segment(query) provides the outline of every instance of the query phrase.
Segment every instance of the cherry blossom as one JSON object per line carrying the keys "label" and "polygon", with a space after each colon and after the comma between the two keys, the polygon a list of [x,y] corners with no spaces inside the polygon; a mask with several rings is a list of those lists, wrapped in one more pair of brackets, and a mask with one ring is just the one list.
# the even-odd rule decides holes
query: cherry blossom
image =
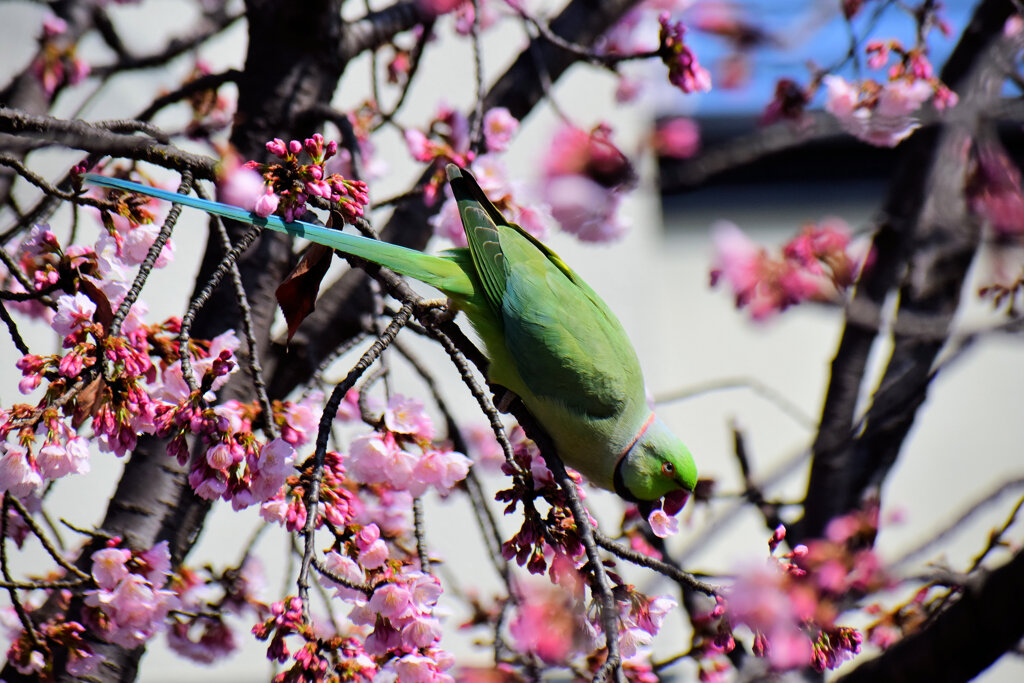
{"label": "cherry blossom", "polygon": [[384,422],[388,429],[397,433],[411,435],[420,439],[429,440],[433,438],[434,432],[433,422],[426,413],[423,402],[413,397],[406,397],[400,394],[395,394],[389,401],[384,413]]}
{"label": "cherry blossom", "polygon": [[509,143],[518,130],[520,122],[512,116],[506,107],[498,107],[486,111],[483,122],[483,130],[488,150],[492,152],[501,152],[506,150]]}
{"label": "cherry blossom", "polygon": [[669,69],[669,81],[684,93],[706,92],[711,90],[711,75],[699,62],[695,54],[683,41],[685,30],[682,22],[671,22],[670,12],[664,12],[658,16],[661,28],[660,39],[660,50],[662,59]]}

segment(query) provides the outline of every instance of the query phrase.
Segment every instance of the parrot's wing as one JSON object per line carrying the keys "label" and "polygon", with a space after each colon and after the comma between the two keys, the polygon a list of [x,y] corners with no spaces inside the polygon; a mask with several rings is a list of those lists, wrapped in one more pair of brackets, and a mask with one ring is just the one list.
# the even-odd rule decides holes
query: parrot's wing
{"label": "parrot's wing", "polygon": [[[597,294],[551,250],[518,226],[507,221],[490,202],[469,173],[450,165],[447,173],[459,207],[473,263],[489,303],[502,323],[505,345],[525,388],[535,395],[564,405],[575,413],[599,418],[618,415],[629,402],[643,396],[643,382],[638,359],[621,325]],[[500,368],[496,369],[496,379],[502,379]]]}
{"label": "parrot's wing", "polygon": [[450,163],[447,168],[448,179],[457,202],[461,219],[467,239],[468,247],[476,273],[483,288],[485,297],[495,314],[501,310],[509,269],[504,257],[498,234],[498,225],[509,225],[507,221],[488,199],[470,174]]}
{"label": "parrot's wing", "polygon": [[589,287],[581,287],[571,279],[550,259],[517,233],[502,228],[501,240],[509,270],[501,312],[506,342],[523,383],[537,396],[560,402],[572,411],[594,418],[610,418],[621,414],[643,395],[643,381],[637,356],[620,323]]}

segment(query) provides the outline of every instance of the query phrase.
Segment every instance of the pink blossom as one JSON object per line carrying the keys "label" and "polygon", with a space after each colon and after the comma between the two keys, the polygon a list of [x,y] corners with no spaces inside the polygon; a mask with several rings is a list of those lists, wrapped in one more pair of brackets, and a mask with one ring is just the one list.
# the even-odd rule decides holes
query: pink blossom
{"label": "pink blossom", "polygon": [[259,456],[255,463],[255,471],[251,487],[252,493],[256,501],[266,501],[278,492],[288,476],[294,471],[295,449],[283,439],[277,438],[260,447]]}
{"label": "pink blossom", "polygon": [[381,491],[378,495],[371,496],[365,501],[363,509],[357,513],[356,520],[359,524],[377,523],[384,533],[390,536],[395,536],[411,533],[411,514],[413,498],[410,492],[406,490],[389,490]]}
{"label": "pink blossom", "polygon": [[650,633],[638,628],[629,628],[620,630],[619,635],[619,646],[623,658],[628,659],[632,658],[637,655],[638,651],[650,644],[652,637]]}
{"label": "pink blossom", "polygon": [[718,221],[712,228],[712,238],[716,253],[714,277],[720,277],[730,284],[739,301],[752,299],[759,280],[759,265],[764,255],[763,250],[756,246],[735,224],[725,221]]}
{"label": "pink blossom", "polygon": [[564,596],[552,591],[532,588],[524,591],[509,626],[509,630],[518,651],[532,653],[548,664],[557,664],[565,661],[574,649],[574,635],[578,628],[574,621],[572,610],[565,607]]}
{"label": "pink blossom", "polygon": [[841,76],[831,75],[825,75],[822,81],[826,88],[826,110],[842,121],[852,117],[859,100],[858,90]]}
{"label": "pink blossom", "polygon": [[1016,165],[1002,149],[993,145],[983,145],[974,150],[975,163],[967,187],[967,198],[969,207],[989,223],[994,231],[1001,236],[1011,236],[1024,234],[1024,191],[1022,191],[1021,174]]}
{"label": "pink blossom", "polygon": [[435,146],[430,141],[424,133],[416,129],[407,129],[404,134],[405,140],[408,148],[415,161],[428,162],[433,159],[435,152]]}
{"label": "pink blossom", "polygon": [[[211,664],[232,655],[238,649],[232,630],[223,620],[201,617],[187,621],[175,623],[167,635],[167,642],[172,651],[195,662],[206,664]],[[192,636],[191,631],[199,630],[198,637]]]}
{"label": "pink blossom", "polygon": [[[139,265],[147,258],[149,251],[158,237],[158,228],[153,224],[141,224],[132,228],[124,235],[121,256],[123,261],[129,265]],[[154,267],[162,268],[173,261],[174,251],[173,241],[169,240],[163,246]]]}
{"label": "pink blossom", "polygon": [[67,29],[67,23],[64,19],[48,12],[43,21],[43,32],[44,38],[51,38],[64,33]]}
{"label": "pink blossom", "polygon": [[456,247],[463,247],[467,246],[465,234],[461,220],[457,203],[454,198],[448,198],[437,213],[428,220],[436,235],[450,239]]}
{"label": "pink blossom", "polygon": [[661,538],[666,538],[677,533],[679,528],[678,519],[665,513],[665,511],[659,508],[652,511],[648,517],[648,521],[655,535]]}
{"label": "pink blossom", "polygon": [[395,394],[390,399],[384,413],[384,422],[386,427],[393,432],[412,435],[420,439],[429,440],[434,437],[434,429],[432,419],[426,414],[423,402],[413,397],[408,398],[400,394]]}
{"label": "pink blossom", "polygon": [[189,475],[188,480],[197,495],[207,500],[216,500],[222,497],[227,489],[227,483],[221,470],[199,469],[193,469]]}
{"label": "pink blossom", "polygon": [[262,217],[267,217],[273,214],[278,208],[280,201],[280,197],[273,192],[271,188],[267,188],[266,192],[259,197],[255,202],[252,209],[253,212]]}
{"label": "pink blossom", "polygon": [[109,548],[93,552],[91,558],[93,563],[92,575],[99,587],[104,590],[111,590],[129,573],[125,563],[131,558],[131,551],[126,549]]}
{"label": "pink blossom", "polygon": [[498,14],[494,8],[497,3],[491,2],[481,2],[477,4],[470,2],[464,2],[456,7],[456,21],[455,28],[457,33],[465,36],[470,35],[473,29],[477,8],[479,7],[480,14],[479,25],[482,31],[488,29],[498,18]]}
{"label": "pink blossom", "polygon": [[420,10],[429,16],[436,17],[450,12],[467,0],[417,0],[416,4]]}
{"label": "pink blossom", "polygon": [[505,462],[504,453],[490,426],[481,422],[462,429],[462,435],[468,446],[467,452],[471,455],[476,464],[483,466],[488,470],[497,471]]}
{"label": "pink blossom", "polygon": [[309,442],[314,437],[319,426],[319,404],[323,397],[322,392],[313,392],[296,403],[287,403],[284,412],[284,425],[281,438],[293,446],[301,446]]}
{"label": "pink blossom", "polygon": [[669,81],[685,93],[711,91],[711,75],[699,62],[696,56],[683,41],[685,29],[681,22],[671,22],[669,12],[664,12],[658,17],[661,26],[660,39],[660,51],[663,62],[669,67]]}
{"label": "pink blossom", "polygon": [[260,515],[265,521],[284,525],[287,520],[289,508],[289,503],[282,496],[269,499],[262,503],[260,510]]}
{"label": "pink blossom", "polygon": [[700,146],[700,135],[699,128],[694,120],[682,117],[676,117],[658,123],[654,134],[653,145],[656,153],[661,156],[681,159],[691,157],[696,154]]}
{"label": "pink blossom", "polygon": [[36,458],[36,464],[42,477],[49,480],[54,480],[72,473],[81,474],[88,472],[90,468],[88,446],[87,441],[80,437],[71,438],[63,445],[52,443],[41,448]]}
{"label": "pink blossom", "polygon": [[409,571],[405,575],[410,593],[411,600],[415,608],[421,613],[428,613],[433,609],[442,593],[442,588],[438,579],[432,575],[419,571]]}
{"label": "pink blossom", "polygon": [[886,84],[880,93],[875,111],[876,115],[885,118],[899,119],[903,117],[907,117],[918,110],[934,94],[934,87],[925,80],[917,80],[910,82],[903,79]]}
{"label": "pink blossom", "polygon": [[483,127],[487,149],[492,152],[500,152],[506,150],[511,139],[519,129],[519,121],[511,115],[507,108],[501,107],[491,108],[484,116]]}
{"label": "pink blossom", "polygon": [[60,245],[55,235],[47,224],[34,224],[29,234],[21,243],[20,248],[23,257],[35,258],[50,253],[57,254],[60,250]]}
{"label": "pink blossom", "polygon": [[[393,459],[393,452],[399,450],[390,434],[386,437],[378,432],[356,437],[351,443],[346,464],[349,476],[355,481],[363,483],[381,483],[389,478],[385,470]],[[407,468],[410,475],[413,464],[411,462]]]}
{"label": "pink blossom", "polygon": [[221,442],[215,445],[207,451],[206,456],[207,462],[211,468],[222,470],[226,469],[236,462],[234,450],[230,444]]}
{"label": "pink blossom", "polygon": [[439,640],[442,634],[440,623],[436,618],[424,616],[415,616],[401,628],[402,641],[408,645],[419,648],[428,646]]}
{"label": "pink blossom", "polygon": [[376,524],[370,524],[362,529],[356,537],[356,544],[359,549],[358,561],[361,566],[367,569],[376,569],[384,565],[389,556],[389,552],[386,544],[380,537],[380,533]]}
{"label": "pink blossom", "polygon": [[134,648],[144,643],[154,634],[163,628],[164,618],[169,610],[177,606],[177,600],[171,591],[157,590],[141,577],[134,574],[129,574],[121,580],[112,592],[101,591],[87,594],[85,604],[96,607],[100,607],[110,620],[108,627],[102,633],[106,640],[125,647]]}
{"label": "pink blossom", "polygon": [[97,306],[89,297],[79,292],[73,295],[62,295],[57,298],[57,311],[51,324],[53,328],[60,336],[65,337],[72,334],[80,327],[90,325]]}
{"label": "pink blossom", "polygon": [[411,595],[406,587],[395,583],[389,583],[376,589],[367,604],[367,609],[385,618],[392,620],[399,620],[408,615],[412,607]]}
{"label": "pink blossom", "polygon": [[146,579],[155,585],[162,585],[171,571],[171,560],[168,541],[164,540],[158,543],[149,549],[138,554],[137,559],[144,568],[142,574]]}
{"label": "pink blossom", "polygon": [[[366,580],[362,568],[350,557],[332,551],[325,554],[324,564],[331,572],[354,583],[362,583]],[[356,601],[365,600],[365,594],[358,590],[347,587],[332,580],[321,573],[318,579],[322,586],[335,589],[335,596],[345,600]]]}
{"label": "pink blossom", "polygon": [[782,587],[784,575],[774,564],[746,569],[739,573],[727,599],[727,611],[733,623],[742,623],[753,629],[768,633],[778,625],[791,626],[798,621],[789,597]]}
{"label": "pink blossom", "polygon": [[645,82],[639,79],[632,78],[621,74],[618,79],[615,94],[615,100],[619,103],[630,103],[635,101],[644,91]]}
{"label": "pink blossom", "polygon": [[660,630],[666,616],[679,605],[673,598],[666,596],[656,596],[648,602],[646,613],[646,619],[638,620],[638,626],[646,630],[653,635],[657,634]]}
{"label": "pink blossom", "polygon": [[1015,36],[1020,33],[1023,28],[1024,30],[1024,18],[1018,13],[1013,13],[1006,21],[1003,28],[1003,35],[1007,37]]}
{"label": "pink blossom", "polygon": [[[415,480],[425,485],[430,485],[436,488],[443,494],[449,493],[454,486],[464,479],[468,473],[471,462],[468,458],[460,453],[449,450],[431,450],[426,452],[417,464],[414,474]],[[414,496],[417,492],[413,490]]]}
{"label": "pink blossom", "polygon": [[514,222],[530,234],[539,239],[544,238],[553,220],[550,211],[550,207],[544,202],[537,200],[527,206],[519,205],[514,212]]}
{"label": "pink blossom", "polygon": [[436,675],[434,663],[432,659],[423,655],[415,654],[408,654],[389,663],[393,670],[392,675],[397,677],[396,681],[404,683],[434,683]]}
{"label": "pink blossom", "polygon": [[935,87],[926,80],[908,81],[904,79],[889,82],[880,89],[873,99],[862,97],[862,93],[840,76],[828,75],[823,78],[826,89],[826,110],[833,114],[844,129],[861,140],[877,146],[894,147],[920,126],[920,122],[912,115],[935,93]]}
{"label": "pink blossom", "polygon": [[847,573],[846,567],[837,559],[830,559],[816,569],[814,576],[820,588],[825,591],[839,594],[845,589]]}
{"label": "pink blossom", "polygon": [[[220,201],[254,212],[257,201],[266,195],[264,178],[252,168],[236,161],[232,168],[226,171],[220,179],[218,186],[218,197]],[[265,217],[273,213],[273,208],[268,214],[257,214]]]}
{"label": "pink blossom", "polygon": [[496,154],[487,154],[477,157],[470,166],[475,178],[487,197],[493,202],[499,205],[511,204],[512,188],[508,179],[508,172],[504,161]]}
{"label": "pink blossom", "polygon": [[766,655],[773,668],[780,671],[790,670],[807,665],[811,658],[812,650],[812,643],[806,633],[793,626],[783,627],[773,628],[767,635]]}
{"label": "pink blossom", "polygon": [[551,178],[545,185],[545,199],[550,206],[552,215],[564,230],[578,236],[581,240],[595,242],[605,242],[620,238],[629,227],[617,214],[621,195],[582,175],[562,175]]}
{"label": "pink blossom", "polygon": [[881,40],[870,40],[865,47],[866,53],[870,55],[867,63],[870,69],[880,69],[888,62],[890,55],[890,44]]}
{"label": "pink blossom", "polygon": [[[359,406],[359,390],[353,388],[347,392],[339,407],[336,415],[336,419],[346,422],[358,420],[361,418]],[[375,411],[379,409],[374,398],[370,397],[369,404],[369,408]]]}
{"label": "pink blossom", "polygon": [[43,485],[43,480],[38,471],[29,464],[26,450],[18,444],[2,441],[0,445],[0,492],[5,491],[19,498],[27,496],[32,494]]}

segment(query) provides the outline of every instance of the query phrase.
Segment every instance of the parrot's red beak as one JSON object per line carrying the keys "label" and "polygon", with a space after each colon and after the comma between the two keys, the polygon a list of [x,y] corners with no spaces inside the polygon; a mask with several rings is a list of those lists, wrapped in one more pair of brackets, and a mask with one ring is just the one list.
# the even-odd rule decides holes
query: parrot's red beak
{"label": "parrot's red beak", "polygon": [[691,492],[683,489],[670,492],[664,496],[663,510],[670,516],[674,516],[682,509],[689,498]]}

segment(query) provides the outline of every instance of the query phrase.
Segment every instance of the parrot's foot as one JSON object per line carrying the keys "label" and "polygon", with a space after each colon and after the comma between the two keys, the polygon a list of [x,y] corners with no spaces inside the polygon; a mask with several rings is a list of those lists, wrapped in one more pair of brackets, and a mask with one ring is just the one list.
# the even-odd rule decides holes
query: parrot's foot
{"label": "parrot's foot", "polygon": [[501,394],[495,407],[501,413],[508,413],[510,407],[512,403],[517,397],[515,393],[508,389],[504,389],[502,394]]}
{"label": "parrot's foot", "polygon": [[451,300],[446,298],[437,298],[433,299],[423,299],[417,305],[417,311],[419,317],[432,311],[435,311],[435,319],[437,324],[444,324],[452,321],[457,313],[455,307],[451,305]]}

